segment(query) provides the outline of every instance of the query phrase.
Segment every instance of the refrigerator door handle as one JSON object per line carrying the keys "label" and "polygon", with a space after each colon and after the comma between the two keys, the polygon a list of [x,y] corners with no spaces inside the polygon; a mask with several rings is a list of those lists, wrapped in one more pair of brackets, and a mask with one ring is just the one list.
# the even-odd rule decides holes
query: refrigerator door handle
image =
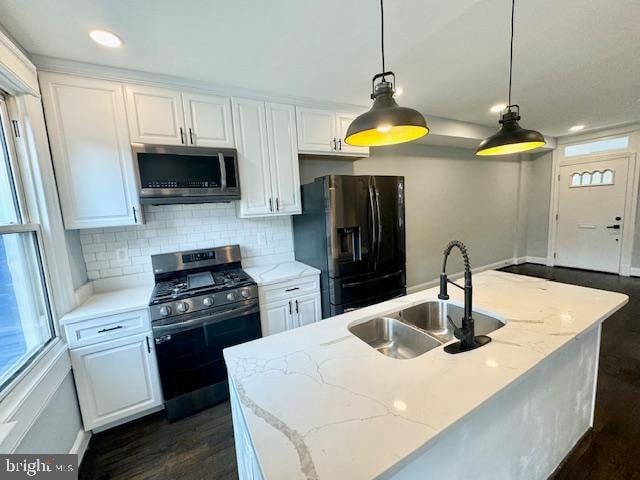
{"label": "refrigerator door handle", "polygon": [[377,228],[378,232],[377,236],[376,259],[377,264],[380,260],[382,241],[382,227],[380,205],[380,193],[378,189],[375,185],[375,179],[374,182],[375,196],[376,204]]}
{"label": "refrigerator door handle", "polygon": [[375,267],[376,256],[377,248],[377,228],[375,208],[375,201],[373,187],[371,183],[368,186],[369,200],[369,204],[371,212],[371,227],[372,235],[371,248],[369,254],[374,263],[374,269]]}

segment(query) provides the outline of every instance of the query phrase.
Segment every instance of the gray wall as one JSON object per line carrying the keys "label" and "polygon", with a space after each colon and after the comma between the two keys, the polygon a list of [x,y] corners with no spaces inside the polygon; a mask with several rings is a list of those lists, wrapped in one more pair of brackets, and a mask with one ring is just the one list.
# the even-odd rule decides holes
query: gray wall
{"label": "gray wall", "polygon": [[88,281],[86,264],[84,260],[80,238],[80,230],[67,230],[65,233],[66,242],[69,255],[73,286],[77,289]]}
{"label": "gray wall", "polygon": [[354,163],[353,159],[333,159],[320,157],[312,158],[300,156],[300,172],[301,184],[311,183],[317,177],[330,174],[335,175],[354,175]]}
{"label": "gray wall", "polygon": [[[416,144],[406,144],[397,146],[372,149],[371,157],[354,161],[354,174],[404,175],[406,184],[407,261],[407,283],[409,287],[436,279],[441,268],[443,247],[452,239],[459,239],[469,246],[472,266],[481,266],[500,261],[513,258],[517,222],[520,164],[517,159],[487,159],[477,157],[472,150]],[[450,265],[450,272],[461,271],[461,263],[455,254]]]}
{"label": "gray wall", "polygon": [[530,155],[528,160],[523,161],[527,174],[524,178],[526,182],[526,224],[527,228],[526,245],[526,256],[546,257],[548,239],[552,165],[552,152],[546,152],[536,155]]}
{"label": "gray wall", "polygon": [[48,404],[32,426],[16,450],[16,453],[52,454],[57,453],[69,453],[82,426],[72,374],[70,371]]}

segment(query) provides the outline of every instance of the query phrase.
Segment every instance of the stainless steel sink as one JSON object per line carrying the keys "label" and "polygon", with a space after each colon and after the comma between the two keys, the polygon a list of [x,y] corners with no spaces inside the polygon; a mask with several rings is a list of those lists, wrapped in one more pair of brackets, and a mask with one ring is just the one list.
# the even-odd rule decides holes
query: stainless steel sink
{"label": "stainless steel sink", "polygon": [[441,345],[439,341],[422,331],[412,326],[390,317],[379,317],[364,322],[351,324],[347,327],[351,333],[384,355],[399,359],[407,359],[416,357]]}
{"label": "stainless steel sink", "polygon": [[[463,315],[463,308],[446,302],[436,301],[431,301],[399,311],[391,316],[411,325],[415,326],[435,337],[444,343],[448,342],[454,338],[452,330],[447,321],[447,315],[451,316],[454,322],[459,326]],[[504,322],[494,317],[473,311],[473,316],[476,335],[486,335],[504,326]]]}

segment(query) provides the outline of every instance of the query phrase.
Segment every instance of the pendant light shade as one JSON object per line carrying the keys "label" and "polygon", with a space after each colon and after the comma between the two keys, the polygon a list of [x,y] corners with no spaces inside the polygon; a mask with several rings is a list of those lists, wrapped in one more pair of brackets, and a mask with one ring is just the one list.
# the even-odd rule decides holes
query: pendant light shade
{"label": "pendant light shade", "polygon": [[511,154],[523,152],[543,146],[546,143],[543,135],[537,131],[524,129],[518,125],[518,120],[520,120],[519,109],[518,105],[510,105],[499,122],[502,126],[497,133],[483,140],[478,147],[476,154],[480,156],[501,155]]}
{"label": "pendant light shade", "polygon": [[[414,109],[399,106],[393,97],[395,90],[395,73],[385,70],[384,43],[384,15],[383,0],[380,0],[381,20],[381,36],[382,72],[373,77],[371,98],[374,102],[370,110],[360,115],[349,125],[345,139],[346,143],[353,146],[361,146],[365,147],[391,145],[411,141],[426,135],[429,130],[422,114]],[[387,81],[388,77],[392,77],[393,81]]]}
{"label": "pendant light shade", "polygon": [[[374,101],[370,110],[360,115],[349,125],[345,139],[346,144],[357,146],[381,146],[402,143],[417,139],[427,134],[429,130],[422,114],[414,109],[399,106],[393,97],[394,91],[395,75],[391,72],[385,72],[372,77],[373,91],[371,97]],[[388,76],[393,77],[393,82],[385,81]],[[382,79],[379,83],[375,84],[377,79]]]}
{"label": "pendant light shade", "polygon": [[511,19],[511,33],[510,48],[509,71],[509,87],[508,94],[509,104],[499,120],[501,127],[497,133],[483,140],[480,144],[475,155],[483,156],[502,155],[519,153],[534,149],[542,146],[546,144],[544,137],[540,132],[533,130],[528,130],[519,126],[518,121],[521,119],[519,111],[519,106],[511,103],[513,60],[513,44],[514,32],[515,0],[512,0]]}

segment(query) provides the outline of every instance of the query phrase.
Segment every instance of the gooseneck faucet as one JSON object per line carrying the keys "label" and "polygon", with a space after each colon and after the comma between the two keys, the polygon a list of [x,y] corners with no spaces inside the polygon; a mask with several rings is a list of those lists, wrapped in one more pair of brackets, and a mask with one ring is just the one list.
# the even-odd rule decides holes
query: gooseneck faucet
{"label": "gooseneck faucet", "polygon": [[[455,240],[448,243],[444,251],[444,257],[442,271],[440,275],[440,291],[437,297],[442,300],[447,300],[450,298],[448,294],[448,285],[449,283],[464,291],[464,312],[462,320],[462,326],[458,327],[453,321],[448,314],[447,319],[453,330],[454,336],[461,341],[445,346],[445,351],[452,354],[459,353],[475,349],[490,342],[491,338],[487,336],[476,336],[475,333],[474,321],[472,315],[472,277],[469,256],[466,246],[462,242]],[[459,285],[448,278],[446,273],[447,261],[450,254],[453,248],[457,248],[461,252],[464,263],[464,286]]]}

